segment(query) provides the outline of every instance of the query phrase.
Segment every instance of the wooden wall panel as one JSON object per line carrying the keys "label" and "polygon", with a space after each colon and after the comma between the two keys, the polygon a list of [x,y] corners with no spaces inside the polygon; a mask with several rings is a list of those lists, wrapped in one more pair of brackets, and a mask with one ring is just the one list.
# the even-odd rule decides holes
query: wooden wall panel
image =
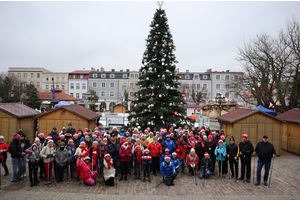
{"label": "wooden wall panel", "polygon": [[282,129],[282,134],[281,138],[282,136],[281,148],[285,150],[287,150],[287,139],[288,141],[287,132],[287,124],[283,123],[281,127]]}

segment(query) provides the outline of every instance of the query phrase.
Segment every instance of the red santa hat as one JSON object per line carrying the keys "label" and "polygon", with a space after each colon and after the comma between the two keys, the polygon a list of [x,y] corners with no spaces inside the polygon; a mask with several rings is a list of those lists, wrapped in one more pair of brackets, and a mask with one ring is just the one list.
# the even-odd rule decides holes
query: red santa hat
{"label": "red santa hat", "polygon": [[46,139],[52,139],[52,136],[48,135],[47,134]]}
{"label": "red santa hat", "polygon": [[145,149],[144,152],[150,152],[150,150],[149,149]]}
{"label": "red santa hat", "polygon": [[221,134],[221,139],[222,137],[225,138],[225,134]]}
{"label": "red santa hat", "polygon": [[74,142],[72,138],[69,138],[68,140],[68,144],[70,142]]}
{"label": "red santa hat", "polygon": [[83,159],[85,160],[87,159],[90,160],[90,156],[89,158],[88,156]]}
{"label": "red santa hat", "polygon": [[215,131],[211,131],[211,132],[209,133],[213,135],[217,133]]}
{"label": "red santa hat", "polygon": [[92,142],[98,144],[98,143],[95,139],[95,141]]}
{"label": "red santa hat", "polygon": [[164,128],[160,128],[160,133],[163,129]]}
{"label": "red santa hat", "polygon": [[169,130],[173,130],[173,127],[170,127]]}
{"label": "red santa hat", "polygon": [[165,161],[166,159],[170,159],[170,155],[165,155],[164,157]]}
{"label": "red santa hat", "polygon": [[210,153],[206,152],[205,151],[204,156],[209,155],[209,154]]}
{"label": "red santa hat", "polygon": [[106,136],[105,138],[104,136],[102,140],[107,140]]}
{"label": "red santa hat", "polygon": [[79,144],[83,144],[86,145],[86,143],[87,142],[83,141]]}
{"label": "red santa hat", "polygon": [[78,134],[76,133],[72,136],[78,136]]}
{"label": "red santa hat", "polygon": [[170,133],[169,135],[168,133],[166,137],[170,137]]}
{"label": "red santa hat", "polygon": [[92,138],[93,137],[97,137],[97,134],[93,134]]}
{"label": "red santa hat", "polygon": [[51,138],[48,142],[48,143],[52,142],[53,144],[53,140]]}
{"label": "red santa hat", "polygon": [[60,137],[63,138],[66,136],[64,134],[60,134]]}
{"label": "red santa hat", "polygon": [[127,140],[123,140],[123,143],[124,145],[129,143],[128,142]]}
{"label": "red santa hat", "polygon": [[191,134],[190,137],[194,137],[194,134]]}
{"label": "red santa hat", "polygon": [[191,152],[195,152],[195,149],[193,148],[191,148]]}
{"label": "red santa hat", "polygon": [[141,137],[145,137],[145,134],[141,134]]}
{"label": "red santa hat", "polygon": [[95,132],[99,133],[99,130],[97,129],[93,132]]}
{"label": "red santa hat", "polygon": [[146,132],[146,131],[149,132],[149,131],[150,130],[146,129],[143,131]]}
{"label": "red santa hat", "polygon": [[89,133],[85,131],[84,134],[85,135],[87,135]]}
{"label": "red santa hat", "polygon": [[110,158],[110,154],[109,153],[105,153],[104,156],[105,157],[109,156]]}
{"label": "red santa hat", "polygon": [[181,128],[179,132],[184,132]]}
{"label": "red santa hat", "polygon": [[141,147],[140,146],[139,144],[135,144],[136,149],[137,147]]}
{"label": "red santa hat", "polygon": [[202,137],[201,139],[199,136],[198,141],[202,141]]}
{"label": "red santa hat", "polygon": [[150,127],[148,127],[147,128],[150,132]]}
{"label": "red santa hat", "polygon": [[82,134],[82,131],[77,131],[78,136],[80,134]]}
{"label": "red santa hat", "polygon": [[40,136],[44,136],[44,134],[45,133],[41,132],[37,135]]}
{"label": "red santa hat", "polygon": [[171,134],[170,132],[170,135],[174,135],[173,131]]}
{"label": "red santa hat", "polygon": [[174,152],[171,154],[177,156],[177,154],[178,153]]}
{"label": "red santa hat", "polygon": [[167,148],[165,148],[165,152],[168,151],[168,152],[171,151]]}

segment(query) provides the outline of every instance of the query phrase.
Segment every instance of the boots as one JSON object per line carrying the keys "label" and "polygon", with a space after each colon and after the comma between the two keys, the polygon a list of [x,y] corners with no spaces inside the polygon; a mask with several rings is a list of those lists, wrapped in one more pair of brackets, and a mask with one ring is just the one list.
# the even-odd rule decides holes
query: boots
{"label": "boots", "polygon": [[136,174],[134,179],[137,180],[138,179],[137,176]]}
{"label": "boots", "polygon": [[139,174],[138,179],[141,180],[141,176]]}
{"label": "boots", "polygon": [[31,181],[30,183],[30,187],[33,187],[33,182]]}
{"label": "boots", "polygon": [[146,177],[144,177],[143,179],[144,183],[146,181]]}
{"label": "boots", "polygon": [[122,177],[118,180],[121,181],[123,180],[123,176],[120,176]]}
{"label": "boots", "polygon": [[127,174],[124,179],[126,182],[127,180]]}
{"label": "boots", "polygon": [[148,177],[148,181],[151,183],[150,177]]}
{"label": "boots", "polygon": [[4,176],[10,175],[9,174],[9,172],[5,172]]}

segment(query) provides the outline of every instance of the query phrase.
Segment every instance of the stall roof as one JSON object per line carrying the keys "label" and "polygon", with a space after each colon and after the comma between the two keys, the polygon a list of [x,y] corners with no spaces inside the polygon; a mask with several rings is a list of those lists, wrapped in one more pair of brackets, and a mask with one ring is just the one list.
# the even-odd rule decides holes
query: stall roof
{"label": "stall roof", "polygon": [[17,117],[17,118],[21,118],[32,117],[39,115],[40,113],[33,109],[21,103],[1,103],[0,106],[0,111],[1,109],[3,110]]}
{"label": "stall roof", "polygon": [[266,108],[260,105],[259,106],[254,109],[256,109],[260,110],[269,114],[276,117],[277,113],[274,111]]}
{"label": "stall roof", "polygon": [[296,108],[292,109],[276,117],[284,121],[296,123],[300,123],[300,108]]}

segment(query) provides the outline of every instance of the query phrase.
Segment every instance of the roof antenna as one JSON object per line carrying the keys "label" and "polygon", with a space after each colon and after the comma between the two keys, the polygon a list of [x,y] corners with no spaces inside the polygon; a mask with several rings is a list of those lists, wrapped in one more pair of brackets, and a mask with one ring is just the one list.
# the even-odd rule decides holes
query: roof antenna
{"label": "roof antenna", "polygon": [[157,1],[156,3],[159,7],[159,9],[161,9],[164,3],[163,1]]}

